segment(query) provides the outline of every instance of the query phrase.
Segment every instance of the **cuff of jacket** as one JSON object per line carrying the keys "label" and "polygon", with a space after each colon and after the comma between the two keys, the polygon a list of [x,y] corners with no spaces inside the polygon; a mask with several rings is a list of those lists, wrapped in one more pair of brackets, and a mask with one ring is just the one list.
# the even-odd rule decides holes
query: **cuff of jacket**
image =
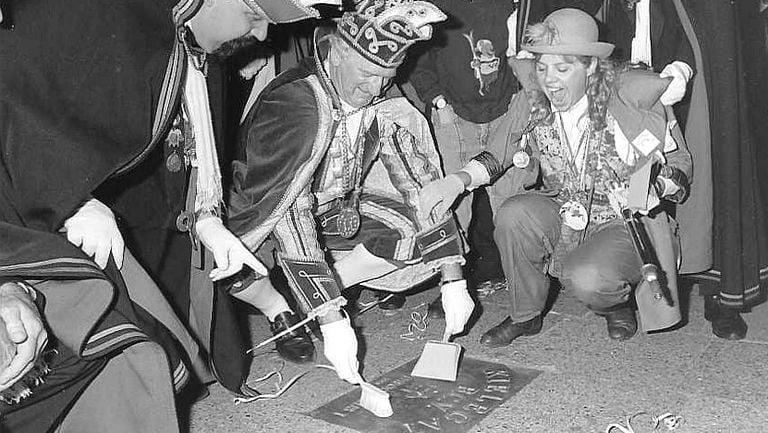
{"label": "cuff of jacket", "polygon": [[278,259],[296,299],[304,312],[308,313],[314,312],[318,315],[325,315],[329,309],[333,309],[338,303],[341,296],[341,289],[331,268],[326,261],[304,256],[294,256],[280,253]]}
{"label": "cuff of jacket", "polygon": [[499,160],[491,153],[487,151],[484,151],[473,157],[471,161],[475,161],[483,166],[488,176],[488,183],[492,182],[496,180],[502,175],[503,171],[503,166]]}

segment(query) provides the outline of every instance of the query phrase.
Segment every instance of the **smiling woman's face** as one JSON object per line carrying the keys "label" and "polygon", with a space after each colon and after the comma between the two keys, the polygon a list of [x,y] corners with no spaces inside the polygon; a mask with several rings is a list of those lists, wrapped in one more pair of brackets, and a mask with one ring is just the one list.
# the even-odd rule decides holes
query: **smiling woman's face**
{"label": "smiling woman's face", "polygon": [[566,110],[579,101],[586,92],[587,78],[591,68],[576,57],[551,54],[544,54],[536,61],[536,74],[538,82],[555,110],[562,111]]}

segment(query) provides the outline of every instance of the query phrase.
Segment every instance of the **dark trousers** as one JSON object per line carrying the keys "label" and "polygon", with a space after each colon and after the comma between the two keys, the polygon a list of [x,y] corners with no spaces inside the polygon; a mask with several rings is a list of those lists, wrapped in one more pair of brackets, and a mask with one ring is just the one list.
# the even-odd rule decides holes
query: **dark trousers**
{"label": "dark trousers", "polygon": [[598,225],[591,224],[583,242],[562,256],[560,264],[553,262],[555,251],[560,240],[562,223],[559,214],[559,204],[551,198],[533,192],[512,197],[505,201],[496,214],[495,239],[500,251],[511,300],[510,317],[515,322],[527,321],[540,314],[544,309],[549,294],[550,278],[553,269],[563,269],[552,276],[558,277],[564,289],[572,291],[577,298],[589,308],[597,312],[606,311],[629,300],[632,288],[641,280],[641,261],[621,220],[617,219]]}

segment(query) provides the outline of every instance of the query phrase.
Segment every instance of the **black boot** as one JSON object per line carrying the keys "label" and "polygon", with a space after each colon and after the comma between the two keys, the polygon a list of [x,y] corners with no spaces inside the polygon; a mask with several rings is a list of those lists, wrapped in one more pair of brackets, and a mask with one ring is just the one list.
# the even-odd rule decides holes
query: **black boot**
{"label": "black boot", "polygon": [[608,334],[611,339],[621,341],[630,339],[637,332],[637,323],[634,310],[628,306],[624,306],[607,312],[599,313],[601,315],[605,317],[606,321]]}
{"label": "black boot", "polygon": [[541,330],[542,326],[542,317],[539,315],[525,322],[513,322],[509,316],[503,321],[483,334],[480,339],[481,344],[488,347],[494,348],[506,346],[512,343],[512,341],[521,336],[529,336],[538,334]]}
{"label": "black boot", "polygon": [[741,316],[738,311],[725,308],[719,304],[719,298],[717,294],[705,296],[705,319],[711,322],[713,334],[720,338],[730,340],[741,340],[745,338],[747,333],[747,325]]}
{"label": "black boot", "polygon": [[[276,342],[276,347],[279,354],[283,359],[297,363],[308,363],[314,360],[315,349],[311,339],[302,326],[279,338]],[[294,325],[300,321],[299,317],[293,313],[285,311],[276,316],[274,321],[270,323],[270,329],[273,335],[275,335]]]}

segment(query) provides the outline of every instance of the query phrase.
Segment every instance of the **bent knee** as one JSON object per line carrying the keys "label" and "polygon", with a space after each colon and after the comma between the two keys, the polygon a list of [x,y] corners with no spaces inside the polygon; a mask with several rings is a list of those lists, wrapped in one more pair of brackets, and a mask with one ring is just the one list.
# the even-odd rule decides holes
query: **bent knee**
{"label": "bent knee", "polygon": [[564,263],[561,279],[561,284],[590,309],[596,311],[608,310],[616,305],[626,301],[631,290],[629,283],[607,276],[600,264],[593,264],[573,261]]}
{"label": "bent knee", "polygon": [[527,226],[531,221],[540,219],[537,203],[540,200],[524,195],[512,197],[503,202],[495,214],[494,223],[496,227],[509,228],[513,227],[516,228]]}
{"label": "bent knee", "polygon": [[593,299],[601,289],[602,281],[599,265],[595,264],[574,263],[566,261],[563,265],[561,280],[563,286],[572,291],[575,296],[583,302],[589,304],[588,300]]}

